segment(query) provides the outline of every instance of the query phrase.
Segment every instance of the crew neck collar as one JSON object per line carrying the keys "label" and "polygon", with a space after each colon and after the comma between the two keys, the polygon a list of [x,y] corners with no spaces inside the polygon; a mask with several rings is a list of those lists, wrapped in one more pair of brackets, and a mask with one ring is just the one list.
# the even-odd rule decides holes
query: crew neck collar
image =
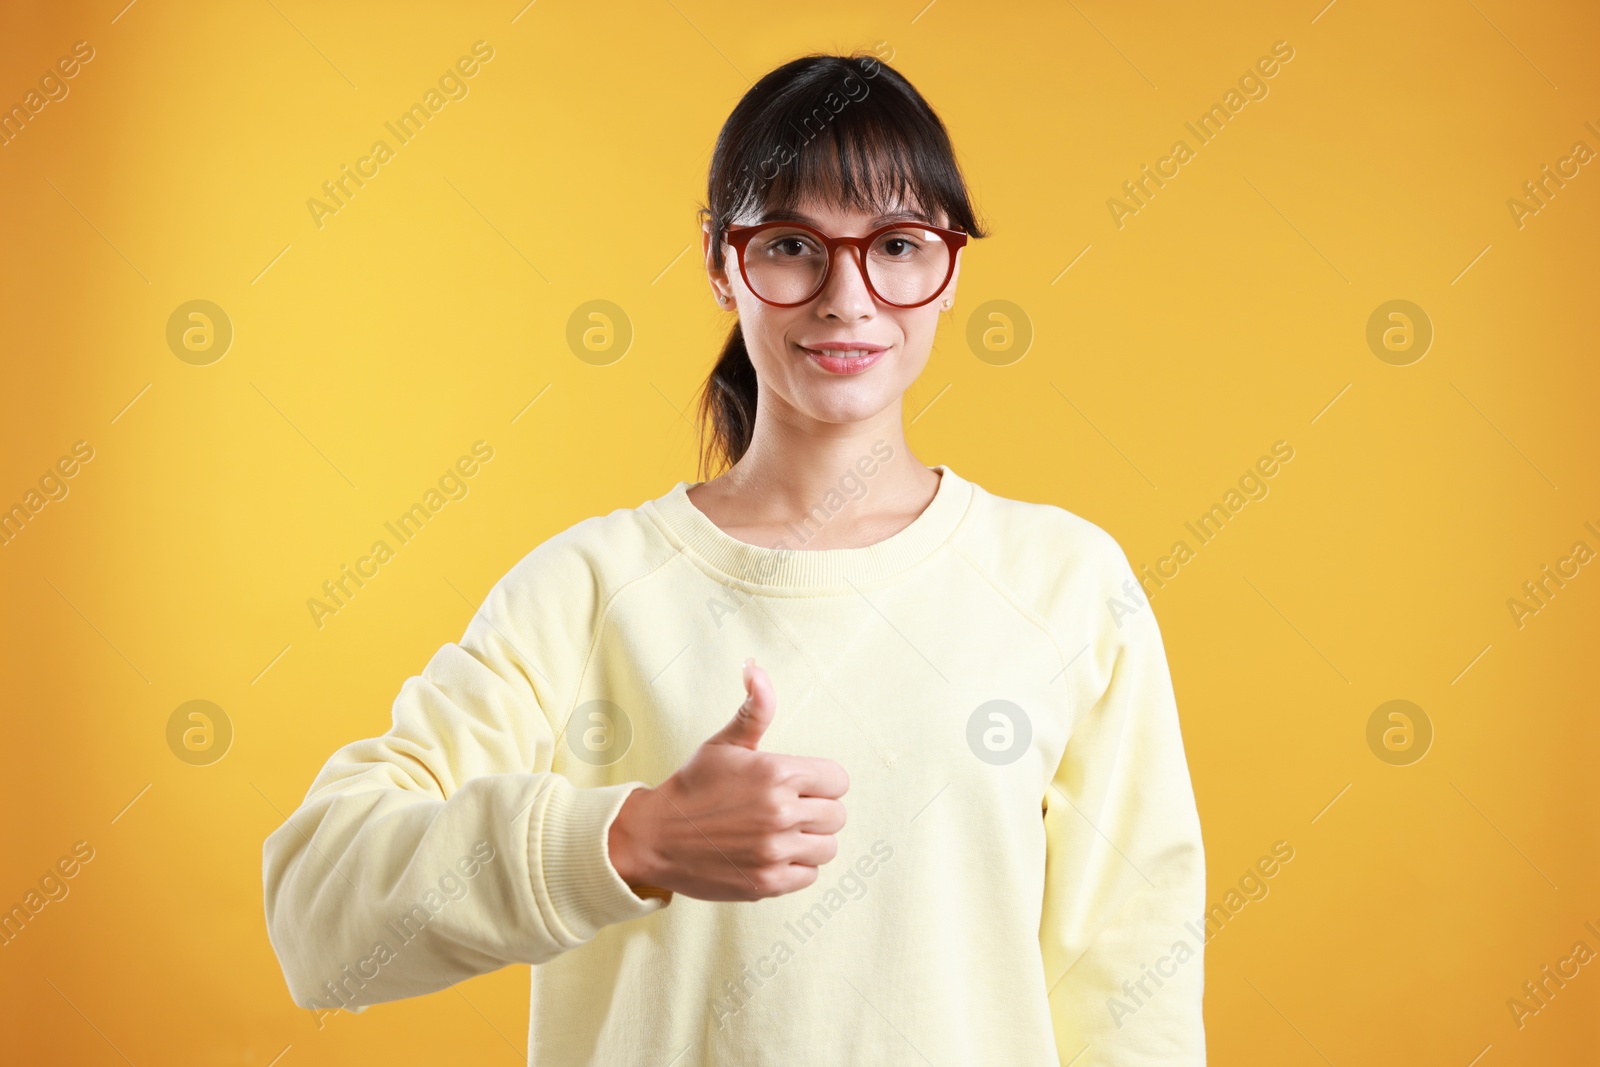
{"label": "crew neck collar", "polygon": [[[951,537],[971,504],[974,486],[943,463],[928,469],[940,472],[940,483],[929,505],[905,528],[871,545],[852,548],[804,549],[804,538],[816,532],[815,518],[809,527],[795,527],[787,548],[757,546],[740,540],[722,530],[689,499],[687,491],[699,482],[679,481],[668,493],[643,505],[676,544],[725,577],[767,589],[810,592],[850,591],[853,586],[892,578],[928,557]],[[830,501],[820,503],[825,512]]]}

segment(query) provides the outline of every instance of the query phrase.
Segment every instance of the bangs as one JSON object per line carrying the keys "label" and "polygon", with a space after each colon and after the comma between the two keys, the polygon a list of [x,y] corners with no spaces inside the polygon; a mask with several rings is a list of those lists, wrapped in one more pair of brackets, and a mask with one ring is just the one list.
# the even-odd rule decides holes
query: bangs
{"label": "bangs", "polygon": [[713,222],[717,227],[800,211],[810,201],[838,210],[878,215],[901,209],[925,214],[929,223],[974,232],[977,228],[945,128],[930,108],[890,68],[877,64],[872,75],[864,74],[854,62],[834,58],[777,88],[756,114],[733,115],[717,145],[712,171],[728,174],[732,160],[747,160],[728,178]]}
{"label": "bangs", "polygon": [[775,161],[749,177],[736,196],[736,217],[798,211],[805,202],[817,202],[839,211],[853,210],[871,214],[884,213],[897,206],[923,209],[931,219],[939,208],[946,208],[947,200],[929,179],[927,156],[919,157],[904,128],[894,129],[871,116],[851,122],[841,113],[819,134],[807,141],[780,137],[801,127],[788,122],[770,147],[763,144],[759,159]]}

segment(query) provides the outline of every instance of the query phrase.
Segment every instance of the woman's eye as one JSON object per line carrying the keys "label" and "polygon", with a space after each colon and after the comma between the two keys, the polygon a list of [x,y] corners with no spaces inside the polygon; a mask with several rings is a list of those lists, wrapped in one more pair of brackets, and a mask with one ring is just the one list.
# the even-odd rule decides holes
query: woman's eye
{"label": "woman's eye", "polygon": [[801,235],[792,234],[772,237],[764,242],[761,249],[763,255],[775,258],[796,258],[810,254],[814,251],[813,243]]}
{"label": "woman's eye", "polygon": [[904,258],[917,252],[920,248],[916,241],[908,236],[900,235],[890,235],[880,239],[879,246],[880,251],[892,258]]}

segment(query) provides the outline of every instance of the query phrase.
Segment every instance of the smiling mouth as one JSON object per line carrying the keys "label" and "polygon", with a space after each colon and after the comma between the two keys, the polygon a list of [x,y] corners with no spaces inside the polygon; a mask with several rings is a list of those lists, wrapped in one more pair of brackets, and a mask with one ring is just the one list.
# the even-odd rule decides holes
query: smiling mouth
{"label": "smiling mouth", "polygon": [[861,358],[880,353],[883,349],[875,350],[823,350],[811,349],[801,346],[802,350],[812,355],[833,358]]}
{"label": "smiling mouth", "polygon": [[796,345],[805,356],[808,362],[826,374],[840,376],[863,374],[878,363],[890,350],[889,346],[872,349],[815,349]]}

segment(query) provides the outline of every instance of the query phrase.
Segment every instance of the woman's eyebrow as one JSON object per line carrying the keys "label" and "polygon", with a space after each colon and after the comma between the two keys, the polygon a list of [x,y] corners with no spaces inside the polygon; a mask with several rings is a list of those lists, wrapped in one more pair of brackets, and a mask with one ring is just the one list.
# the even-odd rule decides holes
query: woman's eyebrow
{"label": "woman's eyebrow", "polygon": [[[917,220],[932,226],[934,222],[927,214],[919,210],[906,208],[893,211],[875,216],[871,221],[874,226],[892,221],[905,220]],[[761,222],[786,221],[802,222],[820,228],[820,222],[801,212],[783,209],[764,212]]]}

